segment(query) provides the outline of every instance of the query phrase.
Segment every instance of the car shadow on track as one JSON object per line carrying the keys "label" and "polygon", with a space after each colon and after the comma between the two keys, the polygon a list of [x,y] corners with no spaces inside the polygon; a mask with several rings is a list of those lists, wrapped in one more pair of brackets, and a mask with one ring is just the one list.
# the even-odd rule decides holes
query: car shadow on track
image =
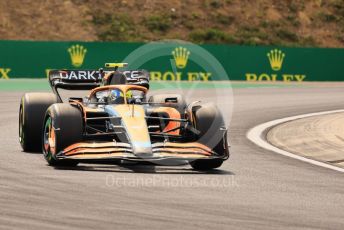
{"label": "car shadow on track", "polygon": [[178,166],[168,166],[146,165],[133,164],[127,165],[128,164],[112,165],[107,164],[103,165],[82,164],[75,167],[55,167],[55,169],[62,170],[90,171],[101,172],[127,173],[133,173],[156,174],[189,174],[198,175],[196,174],[202,175],[206,174],[221,175],[236,175],[232,172],[227,170],[217,169],[206,171],[199,171],[195,170],[188,166],[184,167]]}
{"label": "car shadow on track", "polygon": [[38,155],[42,154],[42,151],[25,151],[21,150],[21,153],[28,154]]}

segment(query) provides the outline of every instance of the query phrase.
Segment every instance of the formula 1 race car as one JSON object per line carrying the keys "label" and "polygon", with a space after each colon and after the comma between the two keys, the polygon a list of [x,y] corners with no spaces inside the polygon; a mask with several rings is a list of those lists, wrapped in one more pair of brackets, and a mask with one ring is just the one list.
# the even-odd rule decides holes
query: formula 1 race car
{"label": "formula 1 race car", "polygon": [[[126,63],[106,63],[107,70],[55,70],[49,72],[49,82],[53,93],[27,93],[21,98],[19,117],[19,140],[24,151],[42,151],[45,158],[49,165],[56,166],[76,166],[79,162],[94,163],[120,163],[124,161],[131,161],[145,163],[174,165],[188,163],[196,170],[207,170],[219,167],[229,156],[227,137],[227,132],[222,115],[217,107],[210,103],[193,102],[187,105],[182,96],[178,94],[163,94],[147,96],[147,92],[149,88],[149,74],[146,70],[124,71],[119,71],[119,68],[126,66]],[[63,101],[59,89],[70,90],[91,90],[88,96],[83,98],[71,97]]]}

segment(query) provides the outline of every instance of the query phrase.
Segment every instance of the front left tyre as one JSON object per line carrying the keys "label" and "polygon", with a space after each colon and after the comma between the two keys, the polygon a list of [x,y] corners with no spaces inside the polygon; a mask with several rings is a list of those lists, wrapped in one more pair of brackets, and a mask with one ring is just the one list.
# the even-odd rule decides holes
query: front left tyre
{"label": "front left tyre", "polygon": [[47,109],[53,104],[58,102],[56,95],[52,93],[26,93],[21,100],[19,111],[19,141],[24,152],[40,152],[41,150],[42,135],[41,135],[44,117]]}
{"label": "front left tyre", "polygon": [[227,132],[223,116],[222,116],[221,112],[215,104],[209,103],[192,106],[191,112],[193,119],[193,125],[194,129],[198,131],[197,141],[207,146],[213,150],[217,154],[219,158],[209,159],[202,159],[196,160],[189,162],[192,167],[197,170],[204,171],[210,170],[218,168],[222,165],[223,161],[229,157],[229,153],[227,136]]}
{"label": "front left tyre", "polygon": [[43,130],[42,145],[43,154],[45,158],[49,165],[56,166],[75,166],[79,163],[77,161],[62,159],[57,159],[56,155],[67,147],[71,145],[82,141],[83,137],[83,118],[80,110],[76,107],[69,104],[64,104],[55,104],[49,107],[46,113]]}

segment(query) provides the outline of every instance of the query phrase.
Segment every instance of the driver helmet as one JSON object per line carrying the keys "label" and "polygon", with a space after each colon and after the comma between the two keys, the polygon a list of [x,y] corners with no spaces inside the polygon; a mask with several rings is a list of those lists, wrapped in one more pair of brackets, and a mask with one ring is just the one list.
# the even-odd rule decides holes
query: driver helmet
{"label": "driver helmet", "polygon": [[113,89],[115,90],[111,90],[110,95],[110,100],[113,101],[120,97],[123,97],[123,93],[119,90],[117,89]]}
{"label": "driver helmet", "polygon": [[[121,97],[123,98],[123,92],[121,90],[117,89],[114,89],[110,91],[110,101],[114,102],[117,99]],[[126,93],[126,97],[127,99],[131,99],[133,96],[133,94],[131,90],[128,90]]]}

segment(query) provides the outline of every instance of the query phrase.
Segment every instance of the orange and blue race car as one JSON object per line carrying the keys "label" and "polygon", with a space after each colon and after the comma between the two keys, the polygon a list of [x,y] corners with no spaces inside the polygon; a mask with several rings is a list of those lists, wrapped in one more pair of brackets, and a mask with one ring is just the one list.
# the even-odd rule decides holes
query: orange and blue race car
{"label": "orange and blue race car", "polygon": [[[149,74],[146,70],[120,71],[119,68],[125,67],[127,63],[106,63],[106,70],[54,70],[49,72],[49,82],[53,93],[26,93],[21,100],[19,114],[19,141],[24,151],[42,151],[45,159],[52,166],[75,166],[79,163],[120,163],[124,161],[130,161],[153,164],[175,165],[189,163],[195,170],[208,170],[220,167],[225,159],[229,159],[229,150],[227,138],[227,131],[222,114],[214,104],[197,102],[187,104],[181,94],[159,94],[148,97],[147,93],[149,89]],[[71,92],[75,90],[90,90],[86,97],[69,97],[64,101],[60,94],[60,90]]]}

